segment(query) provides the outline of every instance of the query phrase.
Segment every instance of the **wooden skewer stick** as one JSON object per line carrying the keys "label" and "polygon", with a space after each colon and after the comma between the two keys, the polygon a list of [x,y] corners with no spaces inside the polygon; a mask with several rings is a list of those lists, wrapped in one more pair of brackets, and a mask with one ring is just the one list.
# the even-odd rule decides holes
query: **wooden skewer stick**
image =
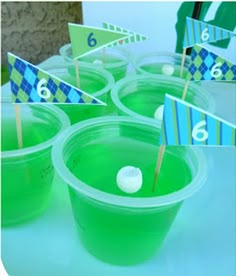
{"label": "wooden skewer stick", "polygon": [[77,87],[80,88],[80,83],[79,68],[79,64],[77,59],[73,61],[75,62],[75,67],[76,79]]}
{"label": "wooden skewer stick", "polygon": [[185,84],[184,90],[182,94],[182,100],[186,100],[185,99],[186,96],[189,83],[189,80],[187,80]]}
{"label": "wooden skewer stick", "polygon": [[188,48],[184,48],[183,50],[181,63],[180,74],[180,78],[182,78],[183,74],[184,65],[186,54],[186,49]]}
{"label": "wooden skewer stick", "polygon": [[18,142],[18,146],[19,148],[23,148],[22,130],[21,124],[20,111],[20,106],[17,104],[15,104],[15,108],[16,122],[17,138]]}
{"label": "wooden skewer stick", "polygon": [[161,145],[159,149],[158,158],[157,160],[155,172],[153,186],[153,190],[151,191],[155,192],[156,186],[156,185],[158,178],[162,162],[165,150],[166,145],[165,147],[165,145]]}

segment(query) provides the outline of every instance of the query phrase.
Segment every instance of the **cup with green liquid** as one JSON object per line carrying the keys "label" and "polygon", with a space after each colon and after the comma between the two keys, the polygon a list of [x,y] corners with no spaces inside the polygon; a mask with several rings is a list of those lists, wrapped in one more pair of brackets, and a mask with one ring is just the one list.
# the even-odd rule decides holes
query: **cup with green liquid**
{"label": "cup with green liquid", "polygon": [[[144,74],[124,78],[115,84],[112,89],[111,96],[113,103],[117,107],[119,115],[127,115],[141,119],[161,124],[163,111],[164,98],[166,93],[181,99],[185,86],[185,82],[183,79],[175,77],[160,75],[152,75]],[[208,91],[204,90],[201,86],[194,84],[193,82],[189,82],[187,93],[185,99],[186,101],[207,111],[214,112],[215,106],[214,100]]]}
{"label": "cup with green liquid", "polygon": [[[129,60],[127,51],[122,48],[121,47],[117,49],[117,47],[115,48],[105,48],[101,50],[98,50],[78,59],[79,62],[86,62],[91,64],[95,67],[98,67],[103,68],[111,73],[116,81],[126,76]],[[71,44],[66,44],[59,49],[59,52],[66,62],[68,66],[69,65],[73,64],[73,61]]]}
{"label": "cup with green liquid", "polygon": [[[85,104],[81,105],[77,104],[57,104],[57,106],[65,112],[70,119],[72,125],[73,124],[83,120],[95,117],[103,116],[110,112],[112,112],[110,96],[110,91],[114,84],[114,80],[112,75],[108,72],[102,68],[92,66],[91,64],[80,62],[79,65],[79,75],[80,89],[89,94],[93,96],[107,104],[107,106],[103,105],[99,105]],[[73,62],[71,65],[53,64],[52,66],[48,66],[40,67],[49,73],[74,86],[78,88],[76,77],[75,65]]]}
{"label": "cup with green liquid", "polygon": [[[166,75],[169,76],[180,77],[181,66],[182,60],[182,55],[180,54],[168,52],[151,52],[153,53],[148,53],[139,55],[134,58],[132,63],[134,67],[137,74],[145,74],[145,73],[157,75],[156,74]],[[184,64],[182,75],[182,78],[186,79],[185,78],[188,71],[188,67],[190,63],[190,57],[185,55]]]}
{"label": "cup with green liquid", "polygon": [[[153,193],[153,185],[154,175],[159,146],[160,127],[151,122],[138,120],[134,118],[122,116],[108,116],[87,120],[76,124],[69,128],[62,134],[53,147],[52,156],[56,171],[68,187],[74,217],[81,242],[88,251],[97,258],[106,262],[118,265],[132,265],[146,261],[156,254],[167,234],[184,200],[194,194],[203,184],[207,175],[206,162],[202,153],[191,147],[166,147],[162,165],[155,191]],[[143,178],[142,188],[135,193],[129,194],[119,189],[116,180],[118,171],[125,166],[133,166],[141,170]]]}
{"label": "cup with green liquid", "polygon": [[27,221],[43,212],[47,206],[50,196],[52,181],[54,174],[54,169],[51,157],[51,149],[53,144],[60,133],[66,128],[70,126],[69,118],[60,109],[48,104],[23,104],[19,105],[20,121],[22,141],[23,147],[19,149],[16,126],[16,121],[15,104],[5,102],[2,103],[1,132],[1,189],[2,226],[9,226]]}

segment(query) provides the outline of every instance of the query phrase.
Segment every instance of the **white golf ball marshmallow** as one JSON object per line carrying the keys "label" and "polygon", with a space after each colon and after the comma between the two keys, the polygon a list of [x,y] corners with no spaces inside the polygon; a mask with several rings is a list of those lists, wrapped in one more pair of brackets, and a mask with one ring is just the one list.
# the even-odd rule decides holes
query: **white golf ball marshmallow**
{"label": "white golf ball marshmallow", "polygon": [[93,61],[93,64],[98,65],[102,65],[103,64],[102,60],[99,60],[97,59]]}
{"label": "white golf ball marshmallow", "polygon": [[163,118],[164,105],[159,106],[155,111],[154,116],[155,119],[162,120]]}
{"label": "white golf ball marshmallow", "polygon": [[116,179],[118,187],[123,191],[127,193],[134,193],[138,191],[141,188],[143,180],[142,177],[142,173],[140,169],[132,166],[125,166],[120,169],[117,174]]}
{"label": "white golf ball marshmallow", "polygon": [[164,64],[162,67],[162,73],[169,76],[173,75],[174,71],[174,67],[172,65],[168,64]]}

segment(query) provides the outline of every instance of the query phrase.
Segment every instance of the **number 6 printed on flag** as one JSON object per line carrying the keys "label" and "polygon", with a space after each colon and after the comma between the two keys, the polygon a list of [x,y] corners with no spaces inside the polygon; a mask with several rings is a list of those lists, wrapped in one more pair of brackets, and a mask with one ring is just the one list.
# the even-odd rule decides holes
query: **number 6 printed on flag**
{"label": "number 6 printed on flag", "polygon": [[165,145],[188,145],[221,146],[236,146],[236,126],[199,108],[188,103],[175,97],[166,94],[164,104],[164,111],[161,131],[160,140],[160,144]]}
{"label": "number 6 printed on flag", "polygon": [[47,83],[46,78],[45,80],[44,78],[40,80],[37,85],[37,92],[38,94],[41,98],[46,99],[50,98],[51,94],[50,90],[45,86],[43,88],[42,86]]}
{"label": "number 6 printed on flag", "polygon": [[[201,128],[201,127],[206,125],[206,121],[204,120],[202,121],[201,121],[195,125],[192,131],[192,138],[197,141],[202,142],[206,140],[207,140],[208,136],[208,132],[204,129]],[[198,136],[200,135],[201,137]]]}
{"label": "number 6 printed on flag", "polygon": [[106,105],[106,104],[87,93],[52,75],[38,67],[14,55],[15,54],[8,53],[9,72],[10,78],[12,101],[15,103],[39,103],[43,104],[46,103],[87,104]]}
{"label": "number 6 printed on flag", "polygon": [[192,49],[191,56],[191,63],[188,68],[188,72],[186,78],[186,79],[191,81],[208,80],[215,80],[220,81],[218,80],[229,81],[236,80],[236,65],[203,47],[199,45],[195,45]]}

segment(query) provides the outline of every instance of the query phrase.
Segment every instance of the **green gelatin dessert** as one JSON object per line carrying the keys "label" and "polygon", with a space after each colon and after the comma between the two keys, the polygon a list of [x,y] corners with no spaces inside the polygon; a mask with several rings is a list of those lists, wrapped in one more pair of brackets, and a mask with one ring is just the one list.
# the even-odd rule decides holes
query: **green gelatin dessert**
{"label": "green gelatin dessert", "polygon": [[[184,199],[190,196],[200,188],[204,182],[205,176],[205,161],[201,154],[187,147],[167,147],[157,185],[153,193],[153,184],[156,161],[159,149],[158,145],[160,129],[157,125],[147,122],[137,120],[133,118],[113,116],[88,120],[75,125],[65,131],[60,140],[53,148],[53,162],[58,173],[68,187],[74,216],[80,239],[85,248],[94,256],[106,262],[118,265],[131,265],[143,262],[156,254],[167,234],[173,222]],[[117,181],[117,173],[123,166],[133,166],[141,170],[143,178],[142,186],[136,193],[128,194],[118,188]]]}

